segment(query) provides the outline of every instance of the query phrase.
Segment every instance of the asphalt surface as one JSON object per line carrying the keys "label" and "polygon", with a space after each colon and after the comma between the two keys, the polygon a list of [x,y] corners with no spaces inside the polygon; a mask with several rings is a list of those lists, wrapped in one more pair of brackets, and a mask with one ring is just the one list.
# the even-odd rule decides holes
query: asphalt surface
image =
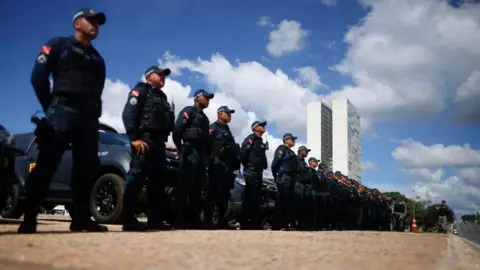
{"label": "asphalt surface", "polygon": [[226,269],[231,270],[244,269],[301,270],[305,269],[348,270],[356,269],[381,270],[467,270],[480,269],[480,250],[474,248],[459,237],[453,235],[389,232],[368,232],[352,231],[330,232],[286,232],[264,231],[174,231],[139,233],[131,233],[121,232],[121,225],[109,225],[109,233],[72,233],[68,231],[69,218],[57,216],[40,216],[38,233],[34,235],[20,235],[16,233],[20,220],[0,220],[0,269],[28,270],[59,269],[110,269],[114,270],[151,269],[203,269],[207,270]]}
{"label": "asphalt surface", "polygon": [[480,245],[480,224],[470,223],[465,223],[467,224],[461,223],[457,223],[456,225],[457,227],[458,235],[478,245]]}

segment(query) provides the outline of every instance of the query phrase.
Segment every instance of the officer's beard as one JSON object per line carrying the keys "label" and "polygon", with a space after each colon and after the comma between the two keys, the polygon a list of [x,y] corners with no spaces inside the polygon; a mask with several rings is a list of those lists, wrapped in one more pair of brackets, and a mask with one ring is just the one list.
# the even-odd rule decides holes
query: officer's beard
{"label": "officer's beard", "polygon": [[98,35],[99,31],[99,29],[96,29],[92,27],[93,28],[91,28],[87,30],[83,30],[81,31],[84,37],[90,41],[95,39]]}

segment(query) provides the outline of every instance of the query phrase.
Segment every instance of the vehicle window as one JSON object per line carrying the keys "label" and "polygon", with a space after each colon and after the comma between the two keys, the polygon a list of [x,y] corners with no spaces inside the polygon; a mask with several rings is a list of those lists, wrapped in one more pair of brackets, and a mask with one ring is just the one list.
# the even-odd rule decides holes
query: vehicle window
{"label": "vehicle window", "polygon": [[102,144],[109,145],[128,146],[130,145],[130,142],[126,136],[126,135],[114,133],[113,132],[105,131],[104,132],[103,130],[99,132],[100,141]]}
{"label": "vehicle window", "polygon": [[32,140],[32,134],[30,133],[27,133],[23,134],[19,134],[15,135],[15,137],[16,147],[23,150],[23,151],[27,151],[30,144]]}

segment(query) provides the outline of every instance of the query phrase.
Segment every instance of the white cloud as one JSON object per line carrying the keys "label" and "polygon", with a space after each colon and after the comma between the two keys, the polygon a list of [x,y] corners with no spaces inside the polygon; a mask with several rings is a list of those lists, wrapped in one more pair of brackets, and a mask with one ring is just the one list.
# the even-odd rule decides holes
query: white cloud
{"label": "white cloud", "polygon": [[459,122],[468,123],[478,123],[480,120],[480,110],[478,105],[480,101],[480,70],[474,69],[471,74],[466,81],[461,84],[456,91],[455,101],[458,105],[459,109],[459,112],[456,118]]}
{"label": "white cloud", "polygon": [[[423,198],[437,202],[443,199],[453,208],[459,213],[464,213],[474,211],[476,206],[480,206],[480,151],[472,149],[469,145],[453,145],[447,146],[439,144],[428,146],[410,139],[399,142],[402,144],[392,151],[393,158],[402,164],[402,170],[410,176],[413,181],[412,188],[416,194]],[[447,175],[445,169],[454,168],[454,175]]]}
{"label": "white cloud", "polygon": [[338,0],[321,0],[321,3],[327,6],[336,6],[338,4]]}
{"label": "white cloud", "polygon": [[[223,93],[231,99],[237,102],[237,108],[240,107],[247,112],[252,111],[259,117],[276,123],[277,129],[277,133],[282,134],[288,132],[297,133],[302,140],[305,140],[306,126],[306,103],[319,99],[319,96],[308,89],[303,87],[280,70],[271,71],[257,62],[245,62],[237,64],[233,64],[220,54],[215,54],[209,59],[186,60],[176,57],[170,61],[165,60],[160,61],[166,66],[174,66],[188,70],[202,75],[206,83],[213,89],[218,92]],[[166,54],[170,57],[170,53]]]}
{"label": "white cloud", "polygon": [[464,168],[462,169],[457,169],[455,175],[451,176],[445,176],[445,172],[441,169],[434,170],[424,169],[411,169],[406,171],[415,182],[414,187],[415,194],[425,199],[438,203],[442,200],[446,200],[448,205],[450,205],[457,213],[457,215],[474,212],[477,206],[480,206],[480,184],[475,176],[472,180],[471,174],[480,172],[480,168]]}
{"label": "white cloud", "polygon": [[[465,5],[456,9],[443,0],[424,1],[412,0],[393,0],[371,1],[364,0],[363,4],[367,5],[370,11],[359,24],[351,28],[347,33],[344,40],[349,46],[346,58],[335,68],[343,73],[352,76],[355,85],[346,87],[330,94],[328,98],[341,97],[348,97],[360,111],[362,116],[377,121],[390,120],[403,114],[414,114],[418,116],[429,116],[441,113],[454,97],[461,117],[479,120],[480,107],[473,104],[480,104],[480,87],[475,86],[478,82],[478,70],[480,70],[480,51],[477,46],[480,42],[480,4]],[[470,83],[465,83],[470,79]]]}
{"label": "white cloud", "polygon": [[302,24],[294,20],[282,20],[276,29],[270,32],[269,37],[269,42],[266,46],[266,49],[269,54],[274,57],[279,57],[285,54],[297,51],[299,51],[304,48],[305,40],[309,33],[307,30],[302,29]]}
{"label": "white cloud", "polygon": [[366,160],[364,161],[362,161],[362,165],[363,171],[372,170],[376,169],[376,165],[372,161]]}
{"label": "white cloud", "polygon": [[270,18],[269,16],[262,16],[257,23],[257,25],[262,26],[272,27],[275,26],[271,23]]}
{"label": "white cloud", "polygon": [[424,145],[411,139],[401,141],[402,145],[396,148],[392,151],[392,157],[401,163],[404,167],[413,168],[438,168],[455,167],[480,166],[480,150],[472,149],[468,144],[462,145],[454,145],[446,146],[442,144],[437,144],[429,146]]}
{"label": "white cloud", "polygon": [[315,68],[316,67],[308,66],[304,66],[306,67],[302,67],[294,69],[298,74],[298,78],[297,81],[302,85],[307,88],[312,89],[314,89],[318,87],[327,87],[328,89],[328,86],[321,82],[320,76],[318,74]]}

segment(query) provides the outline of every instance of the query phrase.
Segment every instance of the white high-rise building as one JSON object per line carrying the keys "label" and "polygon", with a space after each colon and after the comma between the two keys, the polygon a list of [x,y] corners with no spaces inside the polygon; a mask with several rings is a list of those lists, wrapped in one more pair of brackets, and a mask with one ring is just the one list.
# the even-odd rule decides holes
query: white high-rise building
{"label": "white high-rise building", "polygon": [[332,162],[332,110],[324,104],[320,102],[312,102],[307,105],[307,147],[311,149],[309,157],[314,157],[329,165],[331,168]]}
{"label": "white high-rise building", "polygon": [[349,178],[356,180],[360,182],[362,173],[361,159],[362,151],[361,146],[360,123],[360,116],[358,112],[351,102],[347,99],[332,101],[333,123],[332,127],[333,133],[333,169],[341,171],[344,175],[348,175]]}

